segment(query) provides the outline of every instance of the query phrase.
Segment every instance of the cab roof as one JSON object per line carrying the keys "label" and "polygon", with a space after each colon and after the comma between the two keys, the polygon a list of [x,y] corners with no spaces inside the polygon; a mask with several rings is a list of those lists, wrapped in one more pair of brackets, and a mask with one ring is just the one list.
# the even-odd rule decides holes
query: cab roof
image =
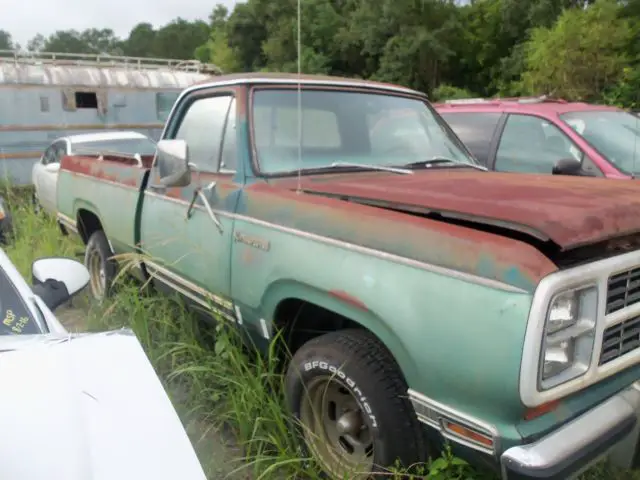
{"label": "cab roof", "polygon": [[398,93],[402,93],[422,96],[426,98],[426,95],[422,92],[398,85],[356,78],[350,78],[335,76],[302,74],[299,76],[295,73],[255,72],[248,73],[239,73],[216,76],[200,82],[187,89],[188,91],[210,87],[215,87],[220,85],[265,84],[265,85],[274,84],[295,85],[299,81],[304,85],[331,85],[349,87],[360,87],[392,91]]}

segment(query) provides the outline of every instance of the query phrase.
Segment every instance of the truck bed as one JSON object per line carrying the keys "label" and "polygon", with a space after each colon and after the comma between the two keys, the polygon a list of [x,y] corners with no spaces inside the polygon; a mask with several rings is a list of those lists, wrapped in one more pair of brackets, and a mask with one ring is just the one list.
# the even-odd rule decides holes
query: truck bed
{"label": "truck bed", "polygon": [[136,215],[141,205],[141,193],[144,189],[153,160],[153,156],[144,156],[137,159],[132,156],[113,154],[75,155],[62,157],[58,180],[58,194],[57,199],[58,215],[63,223],[74,225],[83,239],[86,224],[97,219],[109,233],[109,239],[113,250],[116,254],[134,251],[139,238],[139,233],[136,227]]}

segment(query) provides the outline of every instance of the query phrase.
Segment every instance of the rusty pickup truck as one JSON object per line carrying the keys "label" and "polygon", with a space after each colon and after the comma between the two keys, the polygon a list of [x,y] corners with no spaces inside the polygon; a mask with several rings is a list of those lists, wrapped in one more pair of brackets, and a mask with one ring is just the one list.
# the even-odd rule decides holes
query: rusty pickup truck
{"label": "rusty pickup truck", "polygon": [[636,468],[640,403],[640,184],[595,179],[487,172],[476,161],[420,92],[389,84],[322,76],[263,74],[225,75],[183,90],[167,120],[155,157],[138,163],[105,156],[69,156],[62,159],[57,196],[58,219],[66,229],[77,232],[86,244],[86,264],[92,274],[91,291],[100,300],[109,294],[119,266],[112,256],[129,252],[143,256],[135,275],[211,311],[212,317],[239,325],[265,348],[281,330],[293,355],[287,366],[285,394],[293,416],[300,421],[300,445],[330,478],[366,478],[397,460],[406,465],[433,457],[445,442],[476,465],[492,465],[503,479],[570,478],[603,456],[627,468]]}

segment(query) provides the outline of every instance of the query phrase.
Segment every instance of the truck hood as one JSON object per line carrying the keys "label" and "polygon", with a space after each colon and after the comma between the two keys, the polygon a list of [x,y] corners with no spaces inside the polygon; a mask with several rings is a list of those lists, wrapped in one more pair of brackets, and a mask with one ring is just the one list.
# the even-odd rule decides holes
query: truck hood
{"label": "truck hood", "polygon": [[4,453],[0,468],[0,478],[16,480],[64,479],[69,480],[119,480],[162,479],[207,480],[186,433],[163,387],[137,339],[129,330],[115,332],[66,336],[39,335],[28,338],[4,337],[0,339],[0,432],[0,450]]}
{"label": "truck hood", "polygon": [[[640,232],[640,183],[580,177],[470,171],[466,169],[436,169],[415,171],[413,175],[392,174],[381,172],[318,175],[302,178],[301,187],[306,192],[420,214],[435,214],[447,220],[470,222],[495,228],[523,233],[542,241],[553,241],[562,251],[626,235]],[[295,188],[296,180],[281,180]]]}

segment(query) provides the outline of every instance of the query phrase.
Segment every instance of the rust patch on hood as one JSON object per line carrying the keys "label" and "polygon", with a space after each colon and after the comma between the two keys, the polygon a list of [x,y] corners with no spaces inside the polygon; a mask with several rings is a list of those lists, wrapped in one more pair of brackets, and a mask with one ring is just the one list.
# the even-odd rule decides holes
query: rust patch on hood
{"label": "rust patch on hood", "polygon": [[[445,219],[450,218],[520,232],[542,241],[551,241],[563,251],[631,234],[640,233],[640,183],[633,181],[617,182],[613,180],[580,177],[522,174],[446,169],[415,171],[415,175],[400,175],[381,172],[320,175],[303,178],[302,187],[306,192],[331,196],[410,212],[441,215]],[[294,189],[296,180],[286,179],[274,183]]]}
{"label": "rust patch on hood", "polygon": [[[526,243],[490,233],[434,220],[417,215],[400,214],[389,209],[375,208],[355,202],[347,202],[321,195],[298,194],[295,190],[296,180],[285,179],[268,182],[258,182],[245,188],[238,205],[238,213],[273,224],[316,235],[336,241],[359,246],[428,264],[495,280],[532,292],[541,278],[556,270],[557,266],[548,258],[534,247]],[[309,186],[308,180],[302,183]]]}

